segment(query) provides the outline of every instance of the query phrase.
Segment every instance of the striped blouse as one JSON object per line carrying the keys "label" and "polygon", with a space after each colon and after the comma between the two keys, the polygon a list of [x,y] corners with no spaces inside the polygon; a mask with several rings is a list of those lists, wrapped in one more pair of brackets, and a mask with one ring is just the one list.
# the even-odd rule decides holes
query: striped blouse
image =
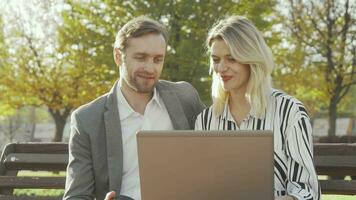
{"label": "striped blouse", "polygon": [[316,173],[313,162],[313,153],[312,130],[309,117],[302,103],[296,99],[280,91],[274,89],[271,93],[266,111],[263,117],[259,118],[255,117],[250,113],[247,118],[244,119],[238,127],[230,112],[228,104],[225,104],[225,108],[221,115],[214,117],[211,106],[207,108],[197,117],[195,125],[195,130],[272,130],[274,134],[274,193],[276,197],[279,196],[289,195],[301,200],[319,200],[321,193]]}

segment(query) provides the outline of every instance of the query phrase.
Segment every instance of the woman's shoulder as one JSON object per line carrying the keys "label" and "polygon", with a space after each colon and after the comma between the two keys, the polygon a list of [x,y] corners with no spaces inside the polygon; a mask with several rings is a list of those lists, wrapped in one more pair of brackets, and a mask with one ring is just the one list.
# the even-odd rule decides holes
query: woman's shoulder
{"label": "woman's shoulder", "polygon": [[276,89],[272,89],[271,94],[271,102],[275,104],[277,107],[282,109],[283,110],[285,109],[300,113],[300,114],[304,115],[309,118],[308,115],[307,111],[303,103],[295,97],[291,95],[290,95],[285,92],[281,90]]}
{"label": "woman's shoulder", "polygon": [[212,105],[208,107],[207,107],[199,114],[197,118],[202,118],[202,119],[206,118],[211,115],[212,115],[213,110],[213,106]]}

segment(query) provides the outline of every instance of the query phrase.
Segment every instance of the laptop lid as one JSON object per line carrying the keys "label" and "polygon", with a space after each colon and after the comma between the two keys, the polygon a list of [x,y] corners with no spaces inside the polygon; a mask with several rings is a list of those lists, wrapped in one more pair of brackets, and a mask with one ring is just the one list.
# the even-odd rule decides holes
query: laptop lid
{"label": "laptop lid", "polygon": [[270,200],[274,199],[273,164],[273,136],[271,131],[140,131],[137,135],[140,180],[142,200],[155,200],[159,199],[180,200],[233,200],[240,199],[259,200],[261,199]]}

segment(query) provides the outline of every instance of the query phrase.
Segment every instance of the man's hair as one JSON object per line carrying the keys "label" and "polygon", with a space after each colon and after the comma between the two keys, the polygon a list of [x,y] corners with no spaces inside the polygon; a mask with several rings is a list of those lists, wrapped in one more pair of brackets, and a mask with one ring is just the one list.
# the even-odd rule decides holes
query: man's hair
{"label": "man's hair", "polygon": [[[240,16],[231,16],[219,21],[213,25],[209,32],[206,43],[209,51],[214,40],[223,40],[228,46],[231,52],[232,57],[242,64],[247,64],[250,68],[250,75],[247,87],[246,97],[250,103],[252,111],[257,117],[262,117],[263,114],[267,106],[269,92],[271,88],[271,74],[274,67],[273,57],[270,49],[266,44],[261,34],[251,21],[244,17]],[[224,108],[225,103],[228,97],[228,93],[224,90],[218,77],[213,68],[213,64],[211,61],[210,68],[210,73],[213,73],[212,91],[213,105],[216,115],[221,114]]]}
{"label": "man's hair", "polygon": [[165,27],[158,22],[146,16],[141,16],[133,19],[126,23],[118,32],[115,39],[114,48],[115,49],[117,48],[124,52],[124,51],[127,47],[127,42],[129,38],[136,38],[150,33],[161,34],[164,38],[167,45],[168,43],[168,34]]}

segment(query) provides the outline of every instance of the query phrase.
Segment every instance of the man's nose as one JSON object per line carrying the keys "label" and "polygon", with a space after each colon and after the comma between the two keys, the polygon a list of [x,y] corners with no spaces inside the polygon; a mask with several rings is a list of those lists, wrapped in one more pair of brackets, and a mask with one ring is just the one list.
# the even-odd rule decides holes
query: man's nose
{"label": "man's nose", "polygon": [[156,65],[158,65],[152,60],[150,60],[144,63],[144,67],[145,71],[149,72],[153,72]]}

